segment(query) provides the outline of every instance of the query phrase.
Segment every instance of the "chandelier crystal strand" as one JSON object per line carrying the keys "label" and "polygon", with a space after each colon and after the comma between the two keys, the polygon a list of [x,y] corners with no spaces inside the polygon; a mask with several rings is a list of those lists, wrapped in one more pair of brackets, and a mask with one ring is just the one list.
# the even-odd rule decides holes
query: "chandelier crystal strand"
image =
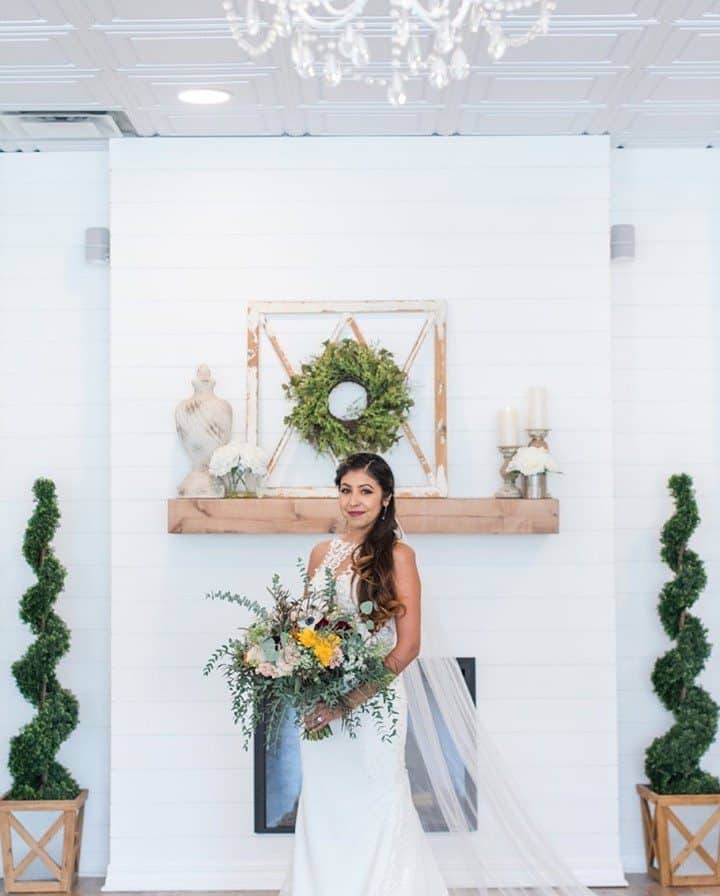
{"label": "chandelier crystal strand", "polygon": [[[388,103],[402,106],[407,100],[405,86],[407,80],[423,78],[436,89],[442,90],[452,82],[466,80],[471,70],[464,41],[482,28],[488,35],[488,52],[493,60],[500,60],[508,49],[519,47],[548,32],[550,19],[557,6],[556,0],[400,0],[389,0],[392,55],[390,60],[375,60],[390,71],[388,76],[370,74],[371,56],[362,18],[367,0],[350,0],[340,7],[328,0],[244,0],[244,13],[240,13],[240,0],[221,0],[233,39],[250,58],[255,59],[269,51],[278,38],[290,38],[290,55],[298,75],[304,79],[321,78],[330,86],[336,86],[344,80],[353,80],[386,87]],[[525,19],[535,16],[529,27]]]}

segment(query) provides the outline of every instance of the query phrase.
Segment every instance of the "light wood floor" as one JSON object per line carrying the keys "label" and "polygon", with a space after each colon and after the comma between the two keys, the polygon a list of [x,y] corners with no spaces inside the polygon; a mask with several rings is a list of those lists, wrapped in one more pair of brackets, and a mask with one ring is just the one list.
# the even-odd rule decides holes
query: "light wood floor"
{"label": "light wood floor", "polygon": [[[591,888],[597,896],[671,896],[676,895],[691,896],[720,896],[720,887],[663,887],[653,881],[648,875],[641,873],[626,873],[628,887],[595,887]],[[73,892],[74,896],[100,896],[104,878],[100,877],[80,877],[77,888]],[[275,891],[227,891],[208,891],[208,893],[221,892],[227,896],[271,896]],[[181,891],[144,891],[146,892],[134,891],[130,896],[180,896]],[[193,896],[203,896],[197,891],[192,891]]]}

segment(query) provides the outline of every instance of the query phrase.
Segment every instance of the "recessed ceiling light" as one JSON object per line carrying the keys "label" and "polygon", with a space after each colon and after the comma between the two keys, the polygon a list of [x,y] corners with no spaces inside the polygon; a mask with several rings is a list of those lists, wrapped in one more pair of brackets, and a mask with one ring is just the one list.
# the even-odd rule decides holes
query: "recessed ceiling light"
{"label": "recessed ceiling light", "polygon": [[210,89],[189,89],[178,92],[178,98],[184,102],[194,104],[217,104],[226,102],[231,99],[231,94],[224,90]]}

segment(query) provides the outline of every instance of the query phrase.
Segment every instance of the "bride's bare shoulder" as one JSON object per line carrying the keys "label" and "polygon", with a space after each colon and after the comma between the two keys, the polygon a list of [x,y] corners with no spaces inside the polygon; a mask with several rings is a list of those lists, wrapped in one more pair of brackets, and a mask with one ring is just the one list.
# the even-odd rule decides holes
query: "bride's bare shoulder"
{"label": "bride's bare shoulder", "polygon": [[331,543],[331,539],[327,539],[315,544],[311,550],[308,562],[308,574],[311,576],[320,564],[325,556]]}
{"label": "bride's bare shoulder", "polygon": [[397,581],[414,581],[418,579],[419,575],[415,552],[413,548],[404,542],[396,542],[393,546],[393,574]]}
{"label": "bride's bare shoulder", "polygon": [[321,557],[328,550],[331,543],[332,539],[326,539],[315,544],[311,550],[311,556],[315,555],[319,555]]}
{"label": "bride's bare shoulder", "polygon": [[415,557],[415,552],[413,548],[405,542],[397,541],[393,546],[393,559],[396,561],[405,562],[413,560]]}

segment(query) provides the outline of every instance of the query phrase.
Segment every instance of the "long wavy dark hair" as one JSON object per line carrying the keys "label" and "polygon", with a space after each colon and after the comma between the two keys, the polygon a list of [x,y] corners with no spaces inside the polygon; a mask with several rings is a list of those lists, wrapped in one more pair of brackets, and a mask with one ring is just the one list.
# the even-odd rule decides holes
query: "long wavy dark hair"
{"label": "long wavy dark hair", "polygon": [[358,605],[368,600],[375,604],[374,612],[363,616],[372,620],[377,630],[391,618],[405,614],[406,609],[398,598],[393,576],[393,546],[399,540],[396,532],[397,520],[394,494],[395,482],[391,468],[379,454],[359,452],[346,457],[337,467],[334,484],[339,488],[344,475],[351,470],[364,470],[377,482],[383,492],[383,499],[389,499],[384,518],[381,512],[363,541],[353,550],[352,557],[353,578],[358,579]]}

